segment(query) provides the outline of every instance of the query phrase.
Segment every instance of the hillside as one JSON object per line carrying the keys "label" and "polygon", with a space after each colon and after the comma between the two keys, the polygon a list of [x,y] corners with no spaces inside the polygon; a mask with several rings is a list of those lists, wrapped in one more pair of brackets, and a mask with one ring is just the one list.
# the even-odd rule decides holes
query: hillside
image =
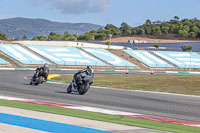
{"label": "hillside", "polygon": [[62,34],[66,32],[66,31],[71,34],[83,34],[88,31],[100,29],[99,28],[103,26],[87,23],[67,23],[53,22],[48,20],[42,19],[34,19],[24,18],[16,17],[18,18],[14,18],[4,19],[0,20],[0,33],[3,33],[9,36],[9,38],[20,38],[20,40],[23,36],[25,34],[29,39],[35,36],[42,35],[47,35],[51,32],[59,33]]}

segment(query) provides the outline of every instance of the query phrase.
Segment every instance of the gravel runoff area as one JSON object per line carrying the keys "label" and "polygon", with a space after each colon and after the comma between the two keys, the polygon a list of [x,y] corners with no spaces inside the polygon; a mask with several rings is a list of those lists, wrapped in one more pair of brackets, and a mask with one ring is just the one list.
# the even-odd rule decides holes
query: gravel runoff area
{"label": "gravel runoff area", "polygon": [[[110,123],[106,122],[102,122],[98,121],[85,119],[67,116],[58,115],[54,114],[39,112],[21,109],[14,108],[8,107],[0,106],[1,113],[3,113],[20,116],[25,117],[38,119],[56,122],[73,125],[84,127],[86,127],[96,129],[107,131],[110,131],[116,133],[133,133],[131,132],[138,133],[165,133],[167,132],[153,130],[149,129],[146,129],[138,127],[123,125]],[[15,132],[26,133],[45,133],[45,132],[37,130],[26,128],[21,127],[17,126],[0,123],[0,133],[11,133]]]}

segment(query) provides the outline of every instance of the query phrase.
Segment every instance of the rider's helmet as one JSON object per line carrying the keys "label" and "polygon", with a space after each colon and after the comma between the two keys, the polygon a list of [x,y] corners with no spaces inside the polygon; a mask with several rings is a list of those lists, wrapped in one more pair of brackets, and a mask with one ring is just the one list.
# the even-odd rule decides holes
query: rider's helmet
{"label": "rider's helmet", "polygon": [[93,72],[92,66],[87,66],[86,68],[89,75],[91,75]]}
{"label": "rider's helmet", "polygon": [[42,66],[44,67],[48,67],[48,64],[46,63]]}

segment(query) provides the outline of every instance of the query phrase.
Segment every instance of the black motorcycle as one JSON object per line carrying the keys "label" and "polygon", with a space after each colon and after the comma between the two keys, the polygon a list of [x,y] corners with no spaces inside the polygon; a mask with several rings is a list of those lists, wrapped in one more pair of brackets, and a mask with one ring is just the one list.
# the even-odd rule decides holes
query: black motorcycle
{"label": "black motorcycle", "polygon": [[43,83],[44,82],[44,78],[45,72],[38,70],[36,70],[36,72],[32,78],[30,82],[30,85],[34,84],[32,85],[38,85]]}
{"label": "black motorcycle", "polygon": [[76,92],[77,92],[81,95],[83,95],[88,91],[90,87],[93,82],[94,78],[94,74],[93,73],[89,75],[88,74],[84,72],[85,73],[82,73],[76,76],[73,76],[73,78],[72,82],[67,88],[67,93]]}

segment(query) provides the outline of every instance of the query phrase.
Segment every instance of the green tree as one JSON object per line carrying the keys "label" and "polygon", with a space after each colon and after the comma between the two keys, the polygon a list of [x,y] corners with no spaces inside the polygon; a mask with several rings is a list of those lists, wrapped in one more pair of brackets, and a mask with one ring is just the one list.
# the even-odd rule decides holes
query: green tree
{"label": "green tree", "polygon": [[58,33],[57,34],[53,32],[52,31],[48,37],[48,40],[64,40],[65,36],[62,35]]}
{"label": "green tree", "polygon": [[170,27],[169,32],[171,33],[175,33],[175,28],[176,30],[175,25],[171,24]]}
{"label": "green tree", "polygon": [[72,41],[76,41],[77,39],[75,36],[71,35],[69,36],[68,36],[67,40]]}
{"label": "green tree", "polygon": [[72,35],[77,38],[78,38],[79,35],[77,34]]}
{"label": "green tree", "polygon": [[97,33],[104,33],[104,29],[103,28],[99,28],[97,31]]}
{"label": "green tree", "polygon": [[19,39],[18,38],[14,38],[13,41],[19,41]]}
{"label": "green tree", "polygon": [[170,31],[169,29],[170,33],[177,34],[179,30],[179,25],[172,24],[170,27]]}
{"label": "green tree", "polygon": [[56,33],[54,32],[50,32],[49,35],[50,36],[56,35]]}
{"label": "green tree", "polygon": [[171,19],[170,22],[170,24],[177,24],[177,21],[173,19]]}
{"label": "green tree", "polygon": [[137,35],[144,35],[145,34],[145,30],[142,28],[137,28]]}
{"label": "green tree", "polygon": [[25,33],[22,38],[22,40],[27,40],[27,37]]}
{"label": "green tree", "polygon": [[179,17],[178,16],[174,16],[174,20],[178,21],[179,19]]}
{"label": "green tree", "polygon": [[181,21],[183,24],[188,26],[191,27],[192,25],[191,21],[188,19],[182,19]]}
{"label": "green tree", "polygon": [[154,25],[158,25],[162,23],[160,20],[155,21],[153,23]]}
{"label": "green tree", "polygon": [[145,34],[150,35],[152,33],[152,29],[149,27],[145,27]]}
{"label": "green tree", "polygon": [[124,46],[123,49],[126,50],[129,48],[126,46]]}
{"label": "green tree", "polygon": [[122,34],[122,35],[127,36],[131,35],[131,28],[127,23],[123,22],[121,25],[120,30]]}
{"label": "green tree", "polygon": [[170,27],[170,23],[168,22],[164,22],[160,24],[162,25],[160,26],[164,27],[167,26],[165,27]]}
{"label": "green tree", "polygon": [[9,40],[8,35],[4,34],[5,33],[0,33],[0,40],[3,40],[8,41]]}
{"label": "green tree", "polygon": [[110,49],[110,45],[112,45],[112,42],[108,41],[104,44],[108,45],[108,49]]}
{"label": "green tree", "polygon": [[79,35],[78,38],[78,40],[86,40],[86,39],[85,35]]}
{"label": "green tree", "polygon": [[112,42],[108,41],[104,44],[108,45],[112,45]]}
{"label": "green tree", "polygon": [[190,29],[190,27],[188,25],[184,25],[183,30],[187,31],[188,33]]}
{"label": "green tree", "polygon": [[192,47],[193,49],[192,45],[183,45],[182,47],[181,45],[182,51],[192,51]]}
{"label": "green tree", "polygon": [[104,32],[108,37],[108,35],[113,33],[112,32],[109,28],[108,30],[104,30]]}
{"label": "green tree", "polygon": [[152,24],[150,19],[147,19],[145,22],[146,25],[151,25]]}
{"label": "green tree", "polygon": [[[83,35],[72,35],[67,32],[66,32],[62,35],[52,32],[50,32],[48,36],[48,40],[77,40],[75,39],[82,40],[92,40],[90,41],[97,40],[104,40],[108,38],[108,34],[112,34],[114,38],[115,37],[120,36],[140,35],[152,35],[156,37],[163,37],[162,34],[164,35],[168,35],[168,38],[173,37],[189,38],[194,39],[200,39],[200,22],[197,18],[191,19],[185,19],[179,20],[179,16],[174,16],[174,18],[168,21],[161,22],[160,20],[153,22],[149,19],[146,20],[144,24],[140,26],[134,27],[129,26],[126,22],[123,22],[119,28],[112,24],[108,24],[104,27],[106,28],[101,28],[97,30],[92,30],[88,32],[87,32]],[[37,37],[33,39],[42,39]]]}
{"label": "green tree", "polygon": [[68,35],[69,34],[67,30],[66,32],[65,30],[64,35]]}
{"label": "green tree", "polygon": [[94,35],[95,34],[98,32],[95,30],[91,30],[89,33]]}
{"label": "green tree", "polygon": [[159,26],[157,26],[153,28],[152,33],[155,35],[161,35],[161,30]]}
{"label": "green tree", "polygon": [[180,30],[179,29],[178,36],[181,37],[187,38],[188,36],[188,32],[184,30]]}
{"label": "green tree", "polygon": [[112,32],[110,33],[114,35],[112,36],[120,36],[121,34],[121,33],[119,29],[112,28],[108,30],[110,30]]}
{"label": "green tree", "polygon": [[105,27],[106,30],[111,29],[117,29],[117,27],[115,25],[111,24],[107,24]]}
{"label": "green tree", "polygon": [[94,41],[95,38],[93,34],[88,34],[86,35],[85,36],[85,40],[88,41]]}
{"label": "green tree", "polygon": [[32,40],[45,41],[47,41],[48,38],[45,36],[36,36],[32,38]]}
{"label": "green tree", "polygon": [[196,38],[197,37],[197,33],[193,32],[190,32],[189,35],[190,38]]}
{"label": "green tree", "polygon": [[157,50],[160,46],[159,44],[154,44],[154,46]]}
{"label": "green tree", "polygon": [[129,29],[131,28],[127,29],[124,35],[126,36],[130,36],[131,34],[131,29]]}
{"label": "green tree", "polygon": [[136,35],[137,33],[137,32],[136,28],[131,28],[131,35]]}
{"label": "green tree", "polygon": [[169,31],[169,27],[165,26],[161,27],[162,34],[163,33],[166,35],[168,35]]}
{"label": "green tree", "polygon": [[198,33],[199,32],[199,28],[197,26],[193,26],[192,29],[193,32]]}
{"label": "green tree", "polygon": [[108,39],[108,38],[107,34],[103,33],[99,33],[95,34],[95,40],[104,40]]}

